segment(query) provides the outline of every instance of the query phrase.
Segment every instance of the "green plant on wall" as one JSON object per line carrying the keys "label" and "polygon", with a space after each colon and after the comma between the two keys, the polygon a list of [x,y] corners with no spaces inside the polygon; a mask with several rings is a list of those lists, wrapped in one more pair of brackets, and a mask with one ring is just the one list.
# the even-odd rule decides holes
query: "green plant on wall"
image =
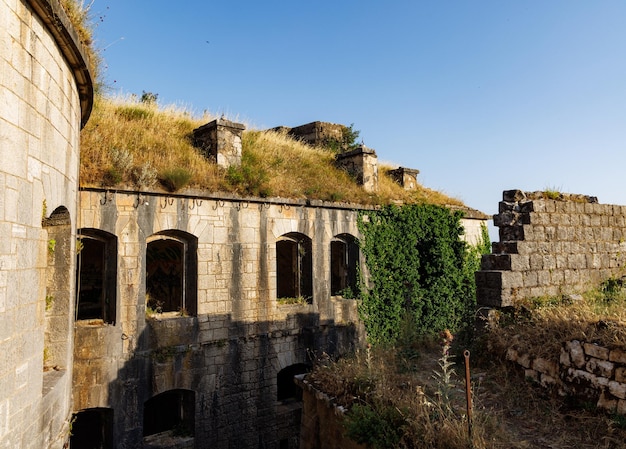
{"label": "green plant on wall", "polygon": [[53,254],[55,251],[56,247],[56,243],[57,243],[55,239],[52,239],[48,240],[48,250],[49,254]]}
{"label": "green plant on wall", "polygon": [[369,339],[373,344],[393,343],[398,339],[403,320],[410,319],[417,334],[430,334],[445,329],[458,330],[475,307],[475,291],[474,272],[477,265],[477,252],[471,258],[468,246],[461,238],[463,231],[460,221],[462,214],[439,206],[422,204],[399,207],[392,205],[378,210],[360,214],[358,224],[363,237],[360,243],[370,274],[370,284],[361,286],[362,296],[359,312],[365,324]]}

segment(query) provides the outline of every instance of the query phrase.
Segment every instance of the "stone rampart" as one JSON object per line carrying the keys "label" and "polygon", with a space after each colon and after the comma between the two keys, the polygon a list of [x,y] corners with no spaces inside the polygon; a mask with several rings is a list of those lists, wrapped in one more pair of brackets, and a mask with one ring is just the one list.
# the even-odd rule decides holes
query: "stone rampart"
{"label": "stone rampart", "polygon": [[68,441],[71,412],[71,371],[74,276],[74,248],[77,212],[76,201],[78,185],[79,131],[89,116],[93,100],[93,89],[86,58],[69,22],[57,0],[0,0],[0,220],[0,448],[61,448]]}
{"label": "stone rampart", "polygon": [[597,286],[606,279],[623,276],[626,259],[626,206],[599,204],[595,198],[580,195],[558,194],[551,195],[543,192],[525,192],[514,190],[504,192],[502,201],[499,205],[499,214],[494,216],[494,225],[499,226],[500,242],[494,242],[492,254],[483,256],[481,270],[476,275],[478,305],[493,307],[510,306],[525,298],[552,296],[576,293]]}

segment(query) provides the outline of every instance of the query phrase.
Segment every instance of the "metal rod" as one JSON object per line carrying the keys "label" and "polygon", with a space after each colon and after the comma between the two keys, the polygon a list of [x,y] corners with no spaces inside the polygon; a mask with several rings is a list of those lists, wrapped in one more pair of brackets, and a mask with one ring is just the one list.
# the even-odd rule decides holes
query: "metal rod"
{"label": "metal rod", "polygon": [[472,432],[472,395],[471,391],[470,368],[470,351],[466,349],[464,352],[465,368],[466,390],[467,406],[468,428],[468,433],[470,442],[470,446],[473,447]]}

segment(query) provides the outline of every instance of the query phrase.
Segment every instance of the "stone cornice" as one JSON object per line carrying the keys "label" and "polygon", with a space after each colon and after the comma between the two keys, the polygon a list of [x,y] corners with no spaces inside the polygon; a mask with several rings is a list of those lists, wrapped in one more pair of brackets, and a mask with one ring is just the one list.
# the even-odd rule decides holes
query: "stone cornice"
{"label": "stone cornice", "polygon": [[34,11],[40,18],[53,37],[67,61],[75,77],[80,100],[81,112],[81,128],[87,123],[93,106],[94,96],[93,82],[89,68],[89,60],[75,30],[58,0],[27,0]]}

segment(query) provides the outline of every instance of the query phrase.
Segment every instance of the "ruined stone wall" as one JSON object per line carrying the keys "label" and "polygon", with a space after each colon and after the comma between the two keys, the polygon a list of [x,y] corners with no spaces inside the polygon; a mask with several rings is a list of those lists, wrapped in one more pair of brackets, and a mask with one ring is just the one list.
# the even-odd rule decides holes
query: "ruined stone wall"
{"label": "ruined stone wall", "polygon": [[517,301],[526,298],[576,293],[597,286],[607,278],[623,276],[626,259],[626,206],[599,204],[595,198],[578,195],[561,194],[552,199],[542,192],[526,193],[516,190],[504,192],[498,215],[494,215],[494,225],[499,227],[500,242],[493,243],[492,254],[483,256],[481,270],[476,274],[477,300],[480,305],[498,307],[514,305]]}
{"label": "ruined stone wall", "polygon": [[302,376],[298,376],[296,382],[303,391],[303,405],[300,449],[365,449],[364,445],[359,444],[345,436],[343,425],[344,408],[336,405],[330,397],[317,389]]}
{"label": "ruined stone wall", "polygon": [[[72,252],[76,226],[79,146],[79,130],[91,111],[92,87],[86,62],[74,33],[56,0],[0,0],[0,177],[0,448],[61,448],[68,438],[71,413],[71,360],[74,256],[68,257]],[[58,281],[55,292],[49,290],[48,278]],[[42,218],[53,218],[42,225]],[[66,276],[59,273],[62,266]]]}
{"label": "ruined stone wall", "polygon": [[[117,447],[134,447],[142,442],[144,405],[147,400],[163,392],[179,388],[195,393],[195,447],[296,447],[299,428],[300,406],[278,400],[278,373],[289,366],[309,363],[310,350],[338,353],[358,344],[359,328],[355,301],[330,295],[330,243],[336,235],[347,234],[357,237],[356,210],[321,203],[253,201],[159,195],[125,192],[82,191],[79,227],[103,230],[117,237],[117,305],[114,323],[107,324],[99,320],[79,320],[75,327],[74,393],[75,411],[99,408],[112,408]],[[181,231],[197,237],[197,313],[187,317],[175,312],[150,314],[146,313],[146,242],[157,233],[170,230]],[[310,237],[313,257],[313,298],[310,304],[281,304],[277,301],[276,242],[280,237],[295,232]]]}
{"label": "ruined stone wall", "polygon": [[576,340],[564,342],[560,353],[552,358],[534,357],[517,349],[515,345],[508,349],[506,358],[524,368],[525,377],[539,383],[545,387],[555,389],[561,395],[575,396],[581,401],[588,401],[593,403],[599,408],[612,412],[626,415],[626,352],[622,349],[606,347],[593,343]]}

